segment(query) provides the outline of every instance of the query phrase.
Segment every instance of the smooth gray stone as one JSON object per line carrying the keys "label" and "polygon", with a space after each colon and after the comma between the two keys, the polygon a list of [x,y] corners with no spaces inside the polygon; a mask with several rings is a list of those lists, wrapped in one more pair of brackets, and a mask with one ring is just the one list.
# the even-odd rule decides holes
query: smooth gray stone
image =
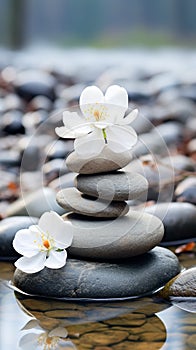
{"label": "smooth gray stone", "polygon": [[[187,145],[187,150],[190,155],[194,154],[193,155],[196,153],[196,137],[194,138],[190,141],[189,142]],[[195,133],[196,135],[196,132]]]}
{"label": "smooth gray stone", "polygon": [[44,187],[36,191],[26,194],[23,195],[23,198],[17,200],[11,204],[3,214],[5,217],[14,216],[19,216],[28,215],[38,217],[40,217],[44,212],[52,210],[56,211],[59,214],[63,214],[64,212],[62,208],[56,203],[56,194],[54,190],[50,188],[49,188]]}
{"label": "smooth gray stone", "polygon": [[176,188],[175,193],[175,198],[177,202],[186,202],[194,204],[196,204],[196,177],[191,177],[191,176],[187,178],[180,182]]}
{"label": "smooth gray stone", "polygon": [[22,71],[18,73],[16,80],[14,81],[15,89],[16,93],[21,97],[28,102],[34,98],[35,97],[41,95],[41,96],[45,96],[51,100],[54,101],[55,97],[55,85],[56,81],[55,78],[48,74],[40,71],[41,70],[25,70],[27,71]]}
{"label": "smooth gray stone", "polygon": [[72,188],[63,189],[57,193],[56,199],[58,204],[63,208],[68,211],[72,211],[75,213],[89,216],[105,218],[115,218],[121,215],[125,215],[128,211],[129,207],[126,202],[106,201],[83,196],[81,192],[76,189],[72,187]]}
{"label": "smooth gray stone", "polygon": [[172,121],[170,122],[164,123],[160,125],[157,126],[156,129],[154,129],[152,133],[158,133],[161,139],[162,137],[163,139],[167,145],[179,144],[181,143],[183,139],[183,135],[184,129],[183,125],[178,122]]}
{"label": "smooth gray stone", "polygon": [[12,167],[19,166],[21,161],[21,157],[18,151],[12,150],[1,150],[0,155],[0,164],[1,166]]}
{"label": "smooth gray stone", "polygon": [[55,142],[53,141],[46,146],[45,149],[45,153],[48,160],[58,159],[60,158],[64,160],[73,149],[73,142],[71,141],[66,141],[66,142],[59,140],[55,141]]}
{"label": "smooth gray stone", "polygon": [[177,175],[179,173],[178,170],[193,171],[196,169],[196,165],[194,161],[190,158],[185,156],[186,155],[178,154],[177,155],[166,157],[162,159],[162,163],[163,163],[170,166],[172,165]]}
{"label": "smooth gray stone", "polygon": [[196,267],[194,267],[187,270],[183,271],[173,279],[167,283],[163,290],[160,293],[162,297],[167,298],[175,297],[192,298],[196,298]]}
{"label": "smooth gray stone", "polygon": [[56,178],[50,182],[49,181],[48,186],[56,191],[60,191],[59,190],[71,187],[74,187],[74,180],[77,174],[70,172]]}
{"label": "smooth gray stone", "polygon": [[164,248],[156,247],[151,251],[139,257],[133,258],[120,263],[91,262],[82,260],[68,259],[66,265],[60,269],[51,269],[45,268],[40,272],[33,274],[27,274],[17,269],[14,275],[14,285],[26,293],[48,297],[94,298],[98,299],[105,298],[121,298],[141,296],[147,294],[151,294],[161,287],[180,272],[180,267],[177,257],[170,251]]}
{"label": "smooth gray stone", "polygon": [[151,214],[155,215],[163,221],[165,232],[163,239],[162,244],[166,244],[166,243],[170,244],[173,242],[177,242],[181,243],[189,241],[196,241],[196,234],[195,236],[196,229],[196,207],[189,203],[176,203],[162,203],[148,207],[144,210]]}
{"label": "smooth gray stone", "polygon": [[145,156],[134,160],[128,165],[123,169],[128,172],[130,171],[135,172],[140,174],[146,178],[148,182],[148,190],[146,198],[148,200],[153,200],[161,202],[168,202],[173,199],[174,185],[174,170],[171,163],[166,165],[162,164],[162,159],[159,163],[159,157],[154,157],[149,154]]}
{"label": "smooth gray stone", "polygon": [[70,214],[63,215],[63,219],[71,222],[73,226],[73,234],[74,236],[72,244],[69,251],[72,256],[105,260],[112,259],[123,259],[145,253],[159,244],[163,237],[164,231],[162,222],[157,218],[144,212],[129,211],[128,215],[111,220],[101,220],[82,217],[78,215]]}
{"label": "smooth gray stone", "polygon": [[1,221],[0,222],[0,260],[2,259],[7,260],[12,259],[17,256],[19,255],[14,249],[12,243],[14,238],[17,231],[21,229],[28,228],[30,225],[37,224],[38,220],[38,218],[25,216],[15,216],[13,217],[7,218]]}
{"label": "smooth gray stone", "polygon": [[82,174],[93,174],[107,172],[117,170],[125,166],[131,161],[132,157],[131,153],[127,151],[128,152],[119,153],[115,153],[110,150],[109,150],[106,146],[97,158],[93,157],[86,159],[78,157],[77,153],[75,151],[73,152],[67,157],[66,162],[67,166],[70,171]]}
{"label": "smooth gray stone", "polygon": [[146,179],[141,175],[136,173],[118,171],[112,173],[97,175],[78,175],[76,178],[75,183],[78,190],[85,194],[101,199],[111,199],[115,201],[122,201],[126,200],[135,199],[139,197],[147,191],[148,187],[148,183]]}
{"label": "smooth gray stone", "polygon": [[166,155],[168,154],[168,150],[165,142],[159,133],[154,130],[150,132],[140,135],[139,135],[137,144],[134,146],[132,151],[133,153],[133,157],[136,158],[150,153],[151,154],[155,154]]}

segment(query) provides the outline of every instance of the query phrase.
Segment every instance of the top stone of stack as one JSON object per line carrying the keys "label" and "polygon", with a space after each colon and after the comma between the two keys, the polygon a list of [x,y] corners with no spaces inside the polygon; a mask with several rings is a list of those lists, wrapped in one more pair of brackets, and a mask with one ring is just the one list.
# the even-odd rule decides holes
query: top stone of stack
{"label": "top stone of stack", "polygon": [[82,174],[93,174],[109,172],[117,170],[122,168],[129,164],[132,158],[132,156],[130,151],[126,151],[121,153],[115,153],[111,150],[105,146],[101,152],[100,154],[95,157],[91,157],[87,159],[81,158],[75,151],[70,154],[67,158],[66,160],[66,164],[68,168],[70,171]]}

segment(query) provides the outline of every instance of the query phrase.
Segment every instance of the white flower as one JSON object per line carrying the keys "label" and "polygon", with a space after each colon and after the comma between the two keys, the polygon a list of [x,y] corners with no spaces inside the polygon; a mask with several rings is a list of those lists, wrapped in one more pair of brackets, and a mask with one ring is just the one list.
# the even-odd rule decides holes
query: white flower
{"label": "white flower", "polygon": [[63,220],[56,212],[50,211],[52,212],[46,212],[40,217],[38,225],[31,225],[28,229],[22,229],[17,232],[13,241],[13,246],[16,251],[23,256],[15,262],[15,266],[26,273],[34,273],[39,271],[46,267],[53,269],[57,269],[63,267],[66,263],[67,253],[65,249],[71,245],[73,237],[72,226],[70,222]]}
{"label": "white flower", "polygon": [[40,328],[39,324],[36,319],[29,321],[25,327],[23,327],[22,332],[25,331],[25,334],[23,334],[18,343],[19,349],[26,350],[41,350],[68,349],[76,349],[76,348],[72,342],[66,339],[68,335],[68,334],[67,330],[63,327],[57,327],[50,331],[45,331],[41,326]]}
{"label": "white flower", "polygon": [[57,135],[63,138],[75,138],[74,146],[77,154],[82,157],[89,157],[99,155],[105,146],[106,146],[114,152],[119,153],[130,150],[137,141],[137,135],[134,130],[134,129],[127,125],[131,123],[136,117],[139,112],[135,109],[125,117],[125,113],[128,107],[128,95],[125,89],[117,85],[112,85],[107,90],[104,96],[101,90],[95,86],[90,86],[84,89],[80,97],[80,106],[83,116],[79,116],[76,112],[71,112],[67,111],[63,113],[63,120],[64,126],[55,128]]}

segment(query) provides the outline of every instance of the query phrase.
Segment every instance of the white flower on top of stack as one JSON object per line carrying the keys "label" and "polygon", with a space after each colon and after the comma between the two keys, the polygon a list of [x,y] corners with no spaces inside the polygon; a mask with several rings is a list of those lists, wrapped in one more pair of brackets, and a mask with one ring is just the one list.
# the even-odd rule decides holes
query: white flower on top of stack
{"label": "white flower on top of stack", "polygon": [[137,135],[133,128],[128,125],[137,117],[138,111],[139,110],[135,109],[125,117],[125,113],[128,108],[128,96],[127,92],[124,88],[117,85],[112,85],[106,90],[105,97],[99,88],[95,86],[86,87],[81,94],[79,103],[82,116],[75,112],[64,111],[63,116],[63,120],[64,126],[55,128],[57,135],[63,138],[75,138],[74,145],[75,150],[78,155],[84,158],[88,158],[99,155],[102,151],[104,147],[108,147],[112,151],[116,153],[120,153],[131,149],[137,143]]}

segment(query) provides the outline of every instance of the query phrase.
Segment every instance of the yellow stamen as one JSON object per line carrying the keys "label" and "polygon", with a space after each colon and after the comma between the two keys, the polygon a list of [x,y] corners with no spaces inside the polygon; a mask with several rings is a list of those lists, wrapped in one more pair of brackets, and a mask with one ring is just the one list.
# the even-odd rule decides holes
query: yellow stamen
{"label": "yellow stamen", "polygon": [[98,121],[100,120],[100,112],[97,110],[94,111],[94,116],[97,122]]}

